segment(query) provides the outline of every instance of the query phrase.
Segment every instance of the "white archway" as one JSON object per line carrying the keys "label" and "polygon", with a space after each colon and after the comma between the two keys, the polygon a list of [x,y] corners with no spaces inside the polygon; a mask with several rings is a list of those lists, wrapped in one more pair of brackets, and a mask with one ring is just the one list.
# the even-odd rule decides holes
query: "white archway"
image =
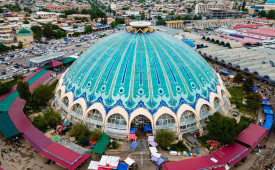
{"label": "white archway", "polygon": [[199,98],[196,105],[195,109],[198,114],[200,115],[200,111],[203,104],[204,105],[205,104],[209,106],[211,113],[215,112],[214,111],[214,109],[211,104],[207,101],[201,98]]}
{"label": "white archway", "polygon": [[98,110],[101,114],[103,119],[103,124],[105,123],[106,115],[106,111],[104,107],[101,103],[97,102],[97,103],[92,104],[87,110],[84,114],[84,121],[85,121],[88,115],[89,111],[93,110],[94,109]]}
{"label": "white archway", "polygon": [[155,113],[153,117],[154,119],[154,125],[156,129],[156,122],[160,116],[165,115],[163,114],[167,114],[173,117],[175,121],[176,131],[178,134],[179,124],[179,120],[177,118],[175,113],[170,109],[166,107],[162,106],[163,107],[160,107],[156,113]]}
{"label": "white archway", "polygon": [[190,105],[184,104],[180,106],[177,112],[177,118],[180,122],[180,118],[182,114],[186,111],[190,111],[194,113],[196,117],[196,118],[199,122],[200,116],[199,118],[199,113],[195,112],[197,111],[193,109]]}
{"label": "white archway", "polygon": [[126,126],[127,133],[129,133],[129,120],[128,113],[123,107],[119,106],[118,106],[114,108],[109,111],[106,117],[105,121],[104,125],[105,123],[105,127],[104,130],[107,131],[108,119],[109,117],[115,114],[119,114],[123,116],[126,121],[127,125]]}
{"label": "white archway", "polygon": [[130,116],[129,123],[129,128],[130,130],[131,123],[134,118],[140,115],[142,115],[146,117],[151,121],[152,129],[156,128],[154,126],[154,124],[153,117],[149,111],[143,108],[138,108],[132,112]]}
{"label": "white archway", "polygon": [[82,98],[80,98],[78,99],[71,104],[68,110],[69,117],[70,115],[71,117],[71,113],[75,105],[79,104],[81,106],[82,110],[82,116],[81,120],[83,120],[84,113],[86,112],[87,108],[87,106],[85,100]]}

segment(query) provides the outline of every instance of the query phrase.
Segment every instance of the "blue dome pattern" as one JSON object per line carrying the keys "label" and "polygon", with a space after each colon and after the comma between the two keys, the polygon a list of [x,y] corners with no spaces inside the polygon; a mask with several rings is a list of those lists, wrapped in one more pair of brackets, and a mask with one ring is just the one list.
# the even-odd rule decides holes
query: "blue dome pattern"
{"label": "blue dome pattern", "polygon": [[275,6],[275,0],[269,0],[265,3],[268,4],[274,4]]}
{"label": "blue dome pattern", "polygon": [[142,107],[146,109],[153,115],[161,106],[166,106],[175,112],[183,104],[191,105],[194,109],[198,99],[202,98],[208,101],[210,92],[216,92],[216,86],[219,85],[218,78],[215,72],[201,56],[184,43],[166,34],[160,32],[156,32],[145,34],[138,33],[120,32],[99,41],[92,46],[79,57],[68,70],[64,76],[63,85],[66,85],[66,93],[72,91],[74,95],[74,100],[83,97],[87,103],[88,108],[94,103],[99,102],[103,104],[107,112],[111,109],[117,106],[122,106],[129,114],[137,108]]}

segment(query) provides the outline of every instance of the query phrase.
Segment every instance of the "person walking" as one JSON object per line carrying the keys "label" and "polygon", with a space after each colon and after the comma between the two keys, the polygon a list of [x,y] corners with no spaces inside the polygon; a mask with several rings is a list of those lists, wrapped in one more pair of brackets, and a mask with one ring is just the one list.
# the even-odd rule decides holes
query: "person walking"
{"label": "person walking", "polygon": [[1,156],[3,160],[3,154],[1,152]]}

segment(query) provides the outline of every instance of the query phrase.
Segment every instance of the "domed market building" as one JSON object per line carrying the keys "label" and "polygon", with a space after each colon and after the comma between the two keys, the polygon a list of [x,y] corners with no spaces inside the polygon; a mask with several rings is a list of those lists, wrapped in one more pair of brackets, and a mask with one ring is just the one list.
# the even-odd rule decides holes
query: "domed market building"
{"label": "domed market building", "polygon": [[225,115],[228,114],[227,108],[230,104],[229,99],[229,94],[225,87],[221,78],[198,53],[182,42],[164,33],[157,31],[147,22],[132,22],[127,30],[104,38],[93,45],[78,58],[62,76],[58,83],[55,95],[54,103],[55,107],[59,110],[64,119],[74,122],[85,122],[91,129],[96,128],[104,130],[107,134],[114,138],[126,139],[129,133],[130,128],[134,127],[140,130],[146,125],[151,125],[153,135],[157,129],[169,128],[181,139],[183,134],[187,133],[198,134],[202,134],[206,126],[205,122],[210,115],[217,111]]}

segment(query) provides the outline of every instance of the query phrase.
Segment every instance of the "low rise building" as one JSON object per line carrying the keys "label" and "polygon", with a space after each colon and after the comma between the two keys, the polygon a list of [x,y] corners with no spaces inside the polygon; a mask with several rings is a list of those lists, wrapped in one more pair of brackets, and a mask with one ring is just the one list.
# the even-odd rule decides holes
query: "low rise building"
{"label": "low rise building", "polygon": [[194,28],[202,30],[204,30],[208,28],[212,28],[225,27],[229,27],[239,24],[247,24],[249,20],[250,19],[244,18],[238,18],[234,19],[224,19],[220,20],[222,19],[212,20],[197,20],[193,22],[194,24]]}
{"label": "low rise building", "polygon": [[196,3],[195,10],[195,14],[206,14],[210,11],[208,10],[212,8],[216,8],[225,9],[226,8],[226,4],[224,3],[207,3],[209,4],[198,3],[197,5]]}
{"label": "low rise building", "polygon": [[207,9],[209,10],[208,15],[212,18],[231,18],[238,17],[242,16],[242,12],[240,11],[227,10],[216,8],[210,8],[212,9]]}
{"label": "low rise building", "polygon": [[33,35],[32,31],[24,28],[20,30],[19,29],[17,36],[17,40],[18,42],[22,42],[23,44],[30,43],[34,41],[33,36]]}
{"label": "low rise building", "polygon": [[46,5],[45,8],[46,8],[53,12],[60,12],[65,10],[74,9],[82,10],[83,9],[91,9],[91,6],[87,4],[83,4],[85,5],[72,5],[68,6],[62,5],[64,6],[50,5]]}
{"label": "low rise building", "polygon": [[38,11],[40,12],[36,12],[37,17],[43,19],[56,18],[54,19],[58,18],[59,14],[60,16],[60,13],[50,12]]}

